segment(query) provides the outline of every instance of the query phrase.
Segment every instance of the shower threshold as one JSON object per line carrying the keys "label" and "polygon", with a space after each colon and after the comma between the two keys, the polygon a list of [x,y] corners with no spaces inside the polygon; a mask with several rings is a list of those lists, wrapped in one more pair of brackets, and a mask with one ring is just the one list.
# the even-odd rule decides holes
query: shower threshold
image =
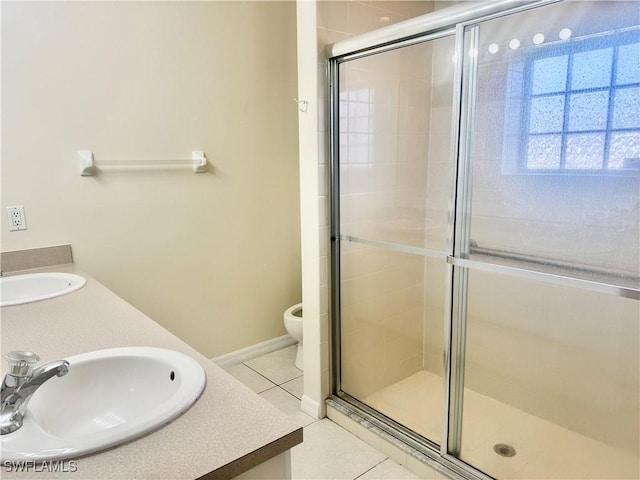
{"label": "shower threshold", "polygon": [[[465,409],[463,429],[461,460],[498,479],[596,479],[640,479],[639,458],[629,452],[609,446],[471,390],[464,389]],[[365,403],[425,437],[440,444],[441,427],[442,377],[427,371],[421,371],[364,398]],[[494,446],[504,444],[513,448],[517,454],[510,456],[503,456],[496,453]]]}

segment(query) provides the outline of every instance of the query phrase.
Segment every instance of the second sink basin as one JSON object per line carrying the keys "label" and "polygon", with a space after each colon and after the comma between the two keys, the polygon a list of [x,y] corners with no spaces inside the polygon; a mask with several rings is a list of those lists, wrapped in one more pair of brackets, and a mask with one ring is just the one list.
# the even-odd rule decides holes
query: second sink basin
{"label": "second sink basin", "polygon": [[79,289],[85,285],[86,281],[84,277],[75,274],[54,272],[45,272],[41,273],[37,273],[0,277],[0,306],[7,306],[33,302],[55,297],[67,294]]}
{"label": "second sink basin", "polygon": [[2,461],[23,460],[41,461],[74,458],[124,443],[157,429],[173,420],[191,407],[201,394],[206,384],[206,376],[201,365],[189,356],[170,350],[147,347],[131,347],[102,350],[68,357],[69,371],[65,376],[49,380],[36,391],[28,405],[23,426],[15,432],[2,436]]}

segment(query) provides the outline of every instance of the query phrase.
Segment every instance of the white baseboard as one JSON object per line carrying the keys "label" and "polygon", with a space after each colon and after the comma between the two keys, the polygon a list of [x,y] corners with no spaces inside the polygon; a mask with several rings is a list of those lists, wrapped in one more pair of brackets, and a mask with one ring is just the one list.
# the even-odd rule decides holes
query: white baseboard
{"label": "white baseboard", "polygon": [[224,367],[235,365],[289,346],[298,343],[287,334],[280,337],[275,338],[232,352],[210,359],[219,366]]}
{"label": "white baseboard", "polygon": [[301,410],[314,418],[319,419],[324,417],[324,412],[322,408],[322,405],[303,394],[301,402]]}

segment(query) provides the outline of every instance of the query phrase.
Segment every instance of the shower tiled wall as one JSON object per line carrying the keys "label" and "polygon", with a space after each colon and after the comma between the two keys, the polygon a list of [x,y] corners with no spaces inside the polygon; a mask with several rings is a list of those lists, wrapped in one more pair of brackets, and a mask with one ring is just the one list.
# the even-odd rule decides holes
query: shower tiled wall
{"label": "shower tiled wall", "polygon": [[343,243],[342,255],[344,270],[342,285],[342,384],[343,390],[361,399],[422,369],[422,345],[423,327],[422,314],[424,299],[424,263],[419,256],[389,251],[366,246],[347,246]]}
{"label": "shower tiled wall", "polygon": [[340,71],[340,123],[341,169],[340,174],[342,202],[341,215],[342,233],[384,242],[423,247],[425,242],[425,200],[427,181],[429,130],[431,59],[431,46],[420,45],[360,59],[342,64]]}

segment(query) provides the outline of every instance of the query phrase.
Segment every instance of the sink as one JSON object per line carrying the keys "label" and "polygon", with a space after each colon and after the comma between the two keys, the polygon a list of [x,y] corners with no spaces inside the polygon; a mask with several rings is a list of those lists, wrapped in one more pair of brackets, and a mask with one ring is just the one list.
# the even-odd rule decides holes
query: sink
{"label": "sink", "polygon": [[86,281],[84,277],[75,274],[65,273],[50,272],[48,273],[35,273],[3,277],[0,277],[0,306],[7,306],[28,303],[51,298],[67,294],[79,289],[85,285]]}
{"label": "sink", "polygon": [[190,356],[171,350],[148,347],[128,347],[96,351],[68,357],[69,371],[65,376],[50,379],[35,392],[28,405],[23,426],[16,431],[1,436],[1,461],[43,461],[75,458],[125,443],[160,428],[178,417],[194,404],[204,389],[206,382],[206,375],[201,365]]}

